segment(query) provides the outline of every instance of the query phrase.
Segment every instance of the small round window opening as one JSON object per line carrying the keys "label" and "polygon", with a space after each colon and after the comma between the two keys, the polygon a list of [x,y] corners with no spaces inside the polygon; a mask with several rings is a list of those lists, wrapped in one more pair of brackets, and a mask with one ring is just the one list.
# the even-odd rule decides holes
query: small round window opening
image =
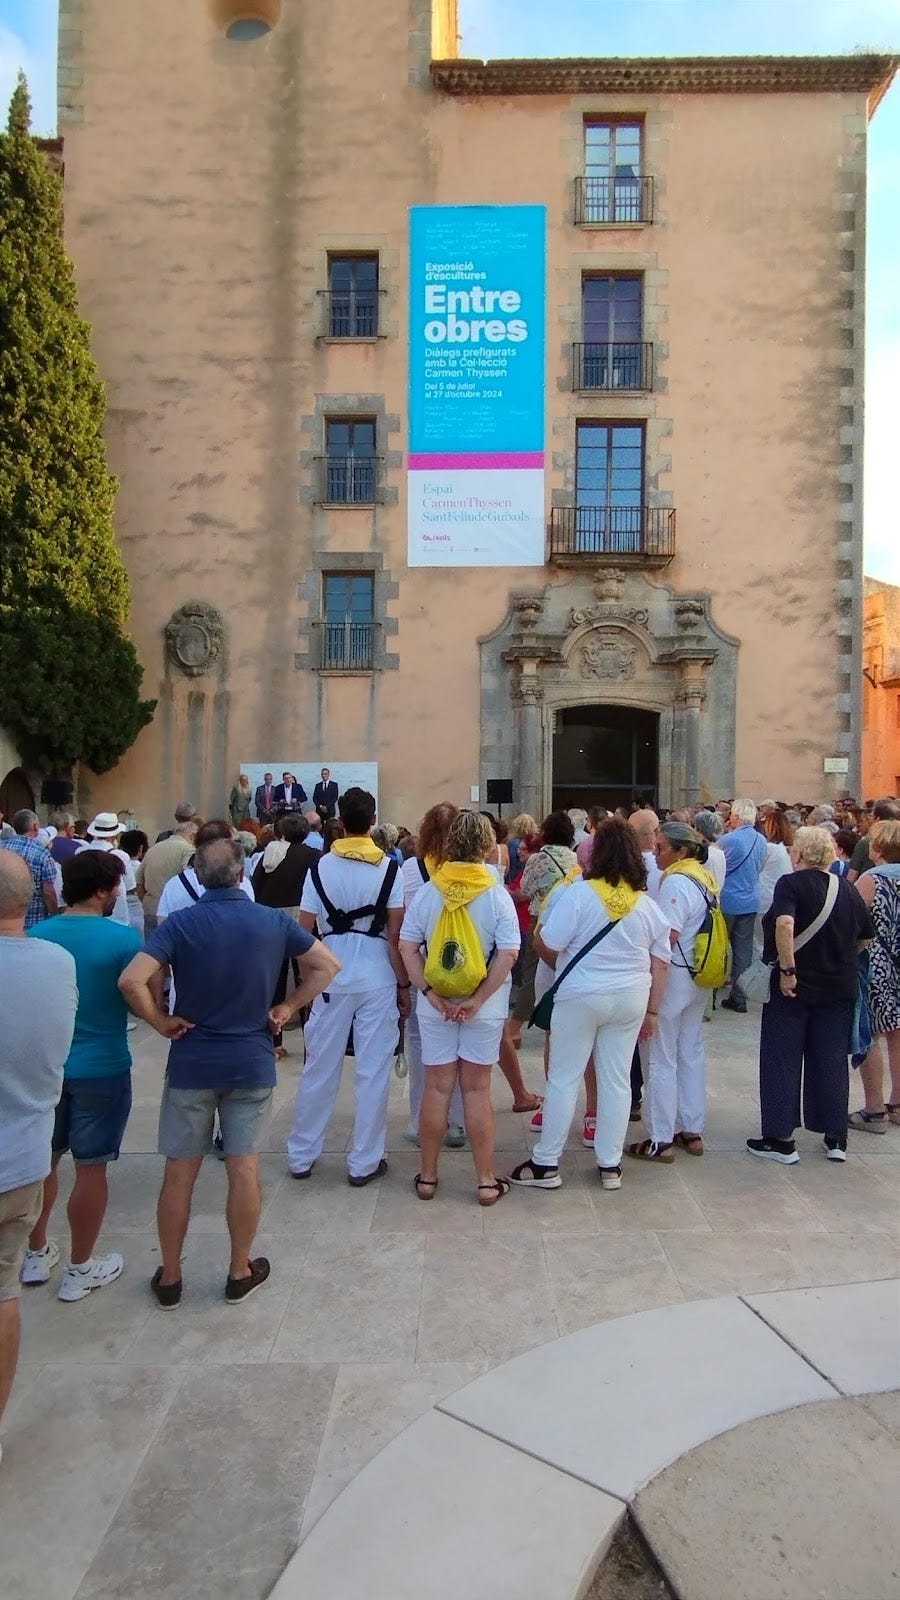
{"label": "small round window opening", "polygon": [[281,13],[281,0],[207,0],[213,19],[228,41],[238,43],[253,42],[268,35],[279,21]]}
{"label": "small round window opening", "polygon": [[255,18],[238,18],[228,25],[225,36],[231,41],[238,42],[248,42],[263,37],[271,31],[271,24],[263,19]]}

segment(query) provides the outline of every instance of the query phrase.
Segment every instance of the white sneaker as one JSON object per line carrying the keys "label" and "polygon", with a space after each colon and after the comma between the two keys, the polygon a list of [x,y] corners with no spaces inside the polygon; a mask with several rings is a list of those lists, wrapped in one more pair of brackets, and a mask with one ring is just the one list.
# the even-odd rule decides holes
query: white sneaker
{"label": "white sneaker", "polygon": [[74,1266],[70,1263],[66,1266],[60,1286],[58,1297],[62,1302],[73,1302],[86,1298],[95,1289],[105,1287],[116,1280],[124,1269],[124,1260],[120,1253],[112,1252],[106,1255],[93,1258],[82,1266]]}
{"label": "white sneaker", "polygon": [[21,1284],[28,1286],[45,1285],[49,1280],[51,1273],[60,1260],[60,1250],[57,1242],[48,1239],[47,1244],[40,1250],[27,1249],[20,1276]]}

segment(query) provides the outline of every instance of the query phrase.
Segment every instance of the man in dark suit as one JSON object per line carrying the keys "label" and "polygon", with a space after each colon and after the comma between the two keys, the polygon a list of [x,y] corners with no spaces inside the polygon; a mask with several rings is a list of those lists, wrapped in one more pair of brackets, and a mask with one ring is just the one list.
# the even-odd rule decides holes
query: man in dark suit
{"label": "man in dark suit", "polygon": [[272,772],[265,772],[263,784],[257,787],[255,794],[255,803],[258,821],[263,825],[271,824],[274,814],[275,790],[272,783]]}
{"label": "man in dark suit", "polygon": [[275,786],[274,793],[274,804],[276,812],[281,812],[299,809],[300,805],[308,800],[305,791],[291,772],[287,771],[283,773],[283,780],[281,784]]}
{"label": "man in dark suit", "polygon": [[313,797],[313,804],[324,821],[331,820],[335,817],[339,795],[338,783],[331,781],[329,768],[322,768],[321,773],[321,781],[314,786]]}

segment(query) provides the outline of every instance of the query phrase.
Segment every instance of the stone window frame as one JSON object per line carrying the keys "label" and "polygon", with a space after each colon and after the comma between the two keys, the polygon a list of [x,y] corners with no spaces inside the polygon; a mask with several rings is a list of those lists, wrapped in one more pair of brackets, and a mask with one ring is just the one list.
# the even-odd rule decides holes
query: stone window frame
{"label": "stone window frame", "polygon": [[[319,312],[317,342],[326,345],[376,345],[389,336],[383,327],[388,300],[388,292],[382,282],[382,254],[380,250],[342,244],[339,248],[329,247],[326,252],[325,277],[324,288],[318,288]],[[376,266],[375,333],[365,333],[335,334],[331,332],[331,296],[334,292],[331,287],[331,269],[334,261],[350,261],[355,260],[375,261]]]}
{"label": "stone window frame", "polygon": [[[672,109],[651,105],[647,95],[616,95],[613,104],[600,94],[573,96],[562,118],[563,137],[562,150],[566,182],[561,201],[561,222],[601,241],[612,232],[643,232],[665,225],[668,219],[665,209],[667,141],[664,134],[675,118]],[[643,126],[641,161],[644,176],[653,178],[653,222],[629,222],[593,225],[575,224],[575,179],[584,176],[584,128],[586,123],[626,122],[640,120]]]}
{"label": "stone window frame", "polygon": [[[403,451],[398,448],[401,434],[401,417],[388,411],[385,394],[345,393],[316,393],[314,411],[300,418],[300,432],[310,444],[297,455],[302,477],[299,492],[299,502],[329,516],[334,512],[344,515],[352,513],[372,516],[381,507],[396,507],[400,503],[396,475],[403,466]],[[378,467],[374,501],[325,503],[320,499],[319,462],[326,453],[326,421],[330,420],[375,420]],[[395,476],[394,484],[389,481],[392,472]]]}
{"label": "stone window frame", "polygon": [[[301,283],[297,293],[301,306],[307,313],[315,342],[321,346],[370,344],[381,345],[385,340],[399,338],[402,322],[401,278],[404,262],[395,237],[385,234],[336,232],[319,235],[314,247],[302,252],[299,260]],[[335,338],[328,333],[324,296],[320,291],[327,291],[329,284],[329,259],[342,256],[378,256],[379,318],[378,334],[370,338]]]}
{"label": "stone window frame", "polygon": [[[295,670],[312,670],[326,677],[370,677],[378,672],[399,669],[399,656],[387,649],[387,640],[396,636],[399,630],[398,618],[388,615],[388,602],[399,600],[399,587],[389,570],[385,569],[381,552],[372,550],[344,552],[318,550],[313,553],[312,564],[298,587],[298,598],[306,603],[306,615],[298,620],[298,635],[304,646],[294,656]],[[327,667],[322,664],[322,626],[324,622],[324,576],[331,573],[361,573],[373,575],[373,644],[371,665],[366,668]]]}

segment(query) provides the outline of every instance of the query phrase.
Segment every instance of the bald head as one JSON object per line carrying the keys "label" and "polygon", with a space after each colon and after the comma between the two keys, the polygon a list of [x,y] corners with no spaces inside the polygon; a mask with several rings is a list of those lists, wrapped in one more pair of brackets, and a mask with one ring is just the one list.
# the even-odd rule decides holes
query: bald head
{"label": "bald head", "polygon": [[195,856],[194,865],[198,880],[206,890],[235,887],[240,883],[243,875],[244,855],[243,849],[236,838],[210,840],[198,846]]}
{"label": "bald head", "polygon": [[659,819],[656,813],[646,807],[633,813],[628,820],[630,826],[636,835],[639,846],[642,851],[652,851],[656,845],[659,826]]}
{"label": "bald head", "polygon": [[0,922],[10,925],[2,930],[10,934],[22,934],[24,930],[24,917],[34,890],[34,883],[31,870],[22,857],[11,849],[0,849]]}

